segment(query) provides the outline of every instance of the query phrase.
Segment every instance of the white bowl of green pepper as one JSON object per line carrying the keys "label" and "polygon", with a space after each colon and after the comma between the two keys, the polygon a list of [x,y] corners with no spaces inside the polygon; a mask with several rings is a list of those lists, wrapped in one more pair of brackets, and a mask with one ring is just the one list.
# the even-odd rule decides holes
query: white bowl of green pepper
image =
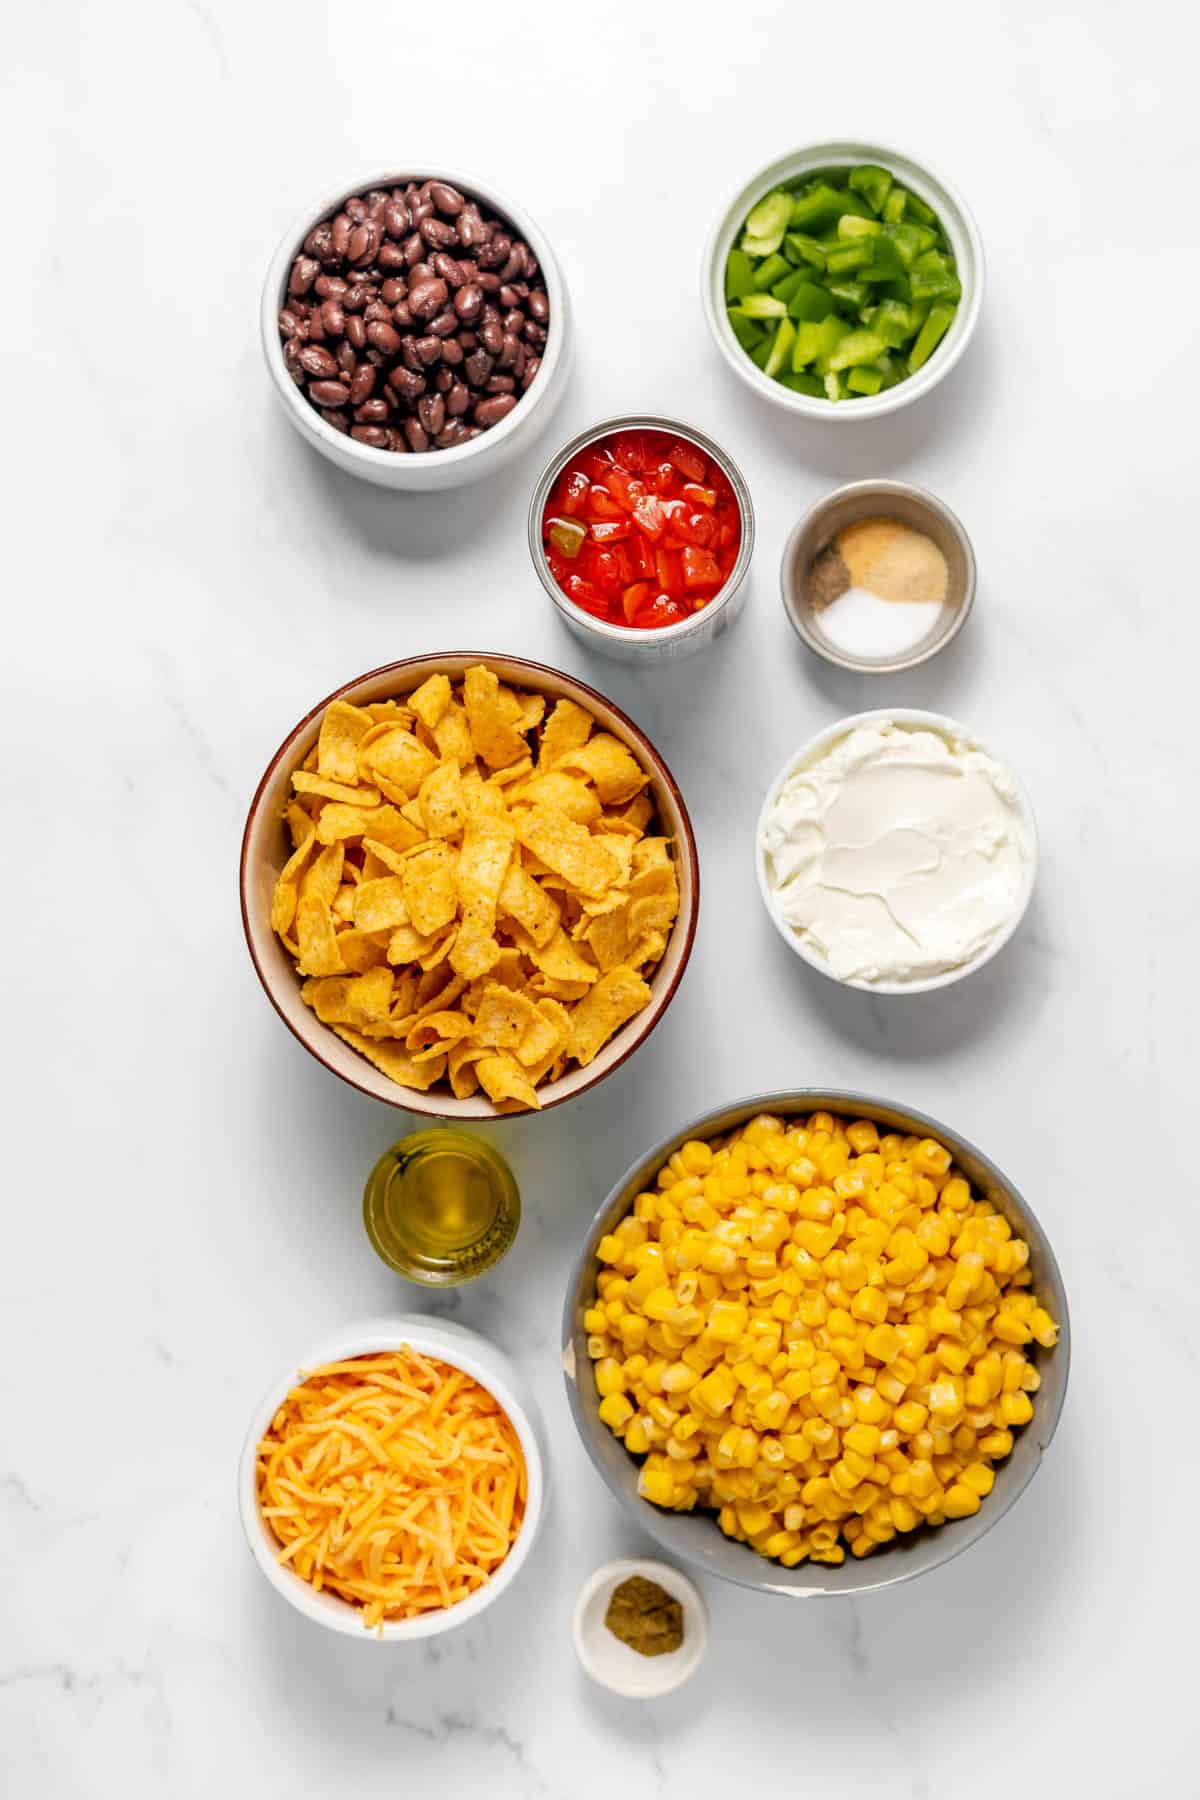
{"label": "white bowl of green pepper", "polygon": [[714,340],[733,372],[756,392],[795,415],[839,421],[879,417],[914,401],[944,378],[959,360],[976,327],[984,290],[984,253],[976,222],[959,194],[925,164],[883,145],[847,139],[814,144],[775,159],[744,185],[721,216],[707,244],[703,268],[703,305]]}

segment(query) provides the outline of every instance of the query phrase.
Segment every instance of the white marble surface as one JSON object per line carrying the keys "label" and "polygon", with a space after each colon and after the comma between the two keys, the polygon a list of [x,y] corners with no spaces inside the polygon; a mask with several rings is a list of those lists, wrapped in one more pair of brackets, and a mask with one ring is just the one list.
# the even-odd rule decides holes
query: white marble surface
{"label": "white marble surface", "polygon": [[[1195,1206],[1196,655],[1197,133],[1194,33],[1167,4],[900,8],[880,0],[814,13],[748,0],[709,19],[699,7],[512,9],[222,0],[76,2],[19,13],[6,32],[8,581],[2,672],[7,1208],[0,1280],[5,1396],[0,1444],[0,1768],[11,1800],[378,1793],[648,1800],[736,1790],[1005,1800],[1015,1792],[1196,1794],[1197,1216]],[[415,1302],[373,1257],[357,1218],[362,1175],[406,1118],[356,1096],[304,1056],[269,1011],[247,962],[236,908],[236,852],[249,792],[282,732],[332,684],[393,655],[459,646],[527,651],[599,682],[652,733],[686,788],[704,859],[704,910],[689,977],[654,1040],[604,1087],[566,1111],[497,1128],[527,1203],[518,1248],[454,1313],[509,1346],[540,1393],[553,1441],[554,1511],[533,1566],[482,1623],[410,1654],[329,1638],[290,1614],[254,1572],[235,1521],[233,1467],[248,1408],[275,1365],[352,1316]],[[809,1080],[872,1087],[953,1120],[1021,1184],[1055,1238],[1073,1303],[1076,1365],[1061,1432],[1034,1488],[983,1544],[939,1574],[865,1602],[791,1605],[714,1588],[711,1656],[687,1691],[641,1711],[588,1688],[567,1635],[576,1588],[599,1560],[640,1546],[574,1442],[554,1357],[563,1282],[582,1222],[640,1146],[693,1111],[757,1087]],[[672,409],[705,425],[743,463],[761,528],[747,615],[714,653],[652,680],[586,657],[558,626],[527,564],[522,515],[540,452],[473,494],[410,504],[333,474],[291,435],[268,389],[255,336],[258,280],[276,235],[312,191],[406,154],[480,167],[524,200],[558,246],[578,306],[578,368],[553,437],[620,407]],[[956,713],[1008,753],[1031,787],[1043,831],[1042,881],[1025,929],[991,969],[956,991],[905,1003],[844,994],[790,959],[757,903],[748,834],[764,783],[798,739],[845,712],[893,700]],[[991,259],[980,337],[939,394],[880,425],[828,431],[789,425],[733,383],[707,340],[696,293],[699,249],[717,206],[752,167],[799,139],[856,128],[924,151],[973,201]],[[915,478],[947,497],[974,533],[982,583],[968,632],[936,665],[886,686],[834,675],[791,638],[774,586],[782,540],[804,503],[841,480],[873,472]]]}

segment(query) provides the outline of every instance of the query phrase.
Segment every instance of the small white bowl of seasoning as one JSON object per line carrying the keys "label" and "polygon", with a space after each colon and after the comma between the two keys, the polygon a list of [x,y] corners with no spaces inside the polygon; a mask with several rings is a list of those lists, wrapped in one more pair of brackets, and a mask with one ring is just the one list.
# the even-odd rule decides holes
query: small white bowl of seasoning
{"label": "small white bowl of seasoning", "polygon": [[936,496],[909,484],[884,479],[851,483],[825,496],[804,514],[787,540],[781,564],[781,593],[788,620],[805,645],[831,664],[857,673],[888,674],[910,669],[930,659],[953,640],[966,622],[975,597],[976,565],[971,541],[957,516]]}
{"label": "small white bowl of seasoning", "polygon": [[886,995],[914,994],[947,987],[980,969],[1008,943],[1027,910],[1039,865],[1036,824],[1027,792],[1011,767],[961,723],[943,715],[911,709],[880,709],[844,718],[812,738],[789,758],[767,789],[754,838],[756,875],[766,913],[790,949],[819,972],[849,987]]}
{"label": "small white bowl of seasoning", "polygon": [[675,1691],[692,1676],[706,1653],[709,1626],[707,1606],[697,1585],[675,1567],[655,1559],[621,1559],[602,1566],[584,1583],[577,1600],[573,1622],[574,1645],[582,1667],[592,1680],[623,1698],[654,1699]]}

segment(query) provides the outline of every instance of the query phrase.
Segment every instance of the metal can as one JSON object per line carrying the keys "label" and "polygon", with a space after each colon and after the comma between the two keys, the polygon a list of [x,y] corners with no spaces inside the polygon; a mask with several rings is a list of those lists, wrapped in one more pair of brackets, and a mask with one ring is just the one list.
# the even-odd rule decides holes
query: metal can
{"label": "metal can", "polygon": [[[528,515],[528,544],[535,571],[567,627],[584,643],[603,654],[626,662],[660,664],[680,660],[710,644],[733,624],[749,592],[746,579],[754,545],[754,513],[748,487],[740,469],[726,451],[696,427],[673,418],[656,415],[618,415],[593,425],[560,448],[547,464],[533,490]],[[574,604],[560,589],[547,563],[542,544],[542,519],[552,487],[565,466],[582,451],[603,438],[625,430],[655,430],[669,433],[695,446],[719,466],[729,482],[737,502],[742,533],[737,558],[727,582],[701,610],[682,622],[653,629],[625,627],[598,619]]]}

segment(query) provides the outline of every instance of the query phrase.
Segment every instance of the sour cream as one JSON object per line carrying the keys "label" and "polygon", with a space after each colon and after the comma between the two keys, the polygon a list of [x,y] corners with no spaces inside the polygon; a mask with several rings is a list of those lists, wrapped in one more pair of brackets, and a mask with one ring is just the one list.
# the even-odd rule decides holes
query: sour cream
{"label": "sour cream", "polygon": [[1028,902],[1035,852],[1015,778],[1007,767],[950,730],[886,719],[853,727],[789,775],[760,825],[760,851],[776,915],[798,935],[805,953],[838,978],[867,986],[917,984],[963,970],[1012,927]]}

